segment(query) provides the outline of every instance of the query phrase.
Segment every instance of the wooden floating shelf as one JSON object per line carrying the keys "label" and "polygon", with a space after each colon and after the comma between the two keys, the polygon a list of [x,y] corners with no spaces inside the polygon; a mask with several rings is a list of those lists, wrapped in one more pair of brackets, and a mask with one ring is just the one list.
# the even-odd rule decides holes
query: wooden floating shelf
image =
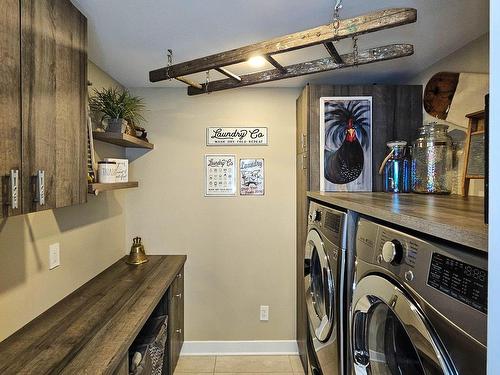
{"label": "wooden floating shelf", "polygon": [[131,182],[109,183],[92,183],[88,185],[88,193],[91,194],[98,195],[100,192],[107,191],[123,189],[136,188],[140,185],[137,181],[131,181]]}
{"label": "wooden floating shelf", "polygon": [[134,148],[153,149],[155,145],[139,138],[132,136],[128,134],[117,133],[107,132],[98,132],[94,131],[92,132],[94,140],[97,140],[108,143],[121,146],[123,147]]}

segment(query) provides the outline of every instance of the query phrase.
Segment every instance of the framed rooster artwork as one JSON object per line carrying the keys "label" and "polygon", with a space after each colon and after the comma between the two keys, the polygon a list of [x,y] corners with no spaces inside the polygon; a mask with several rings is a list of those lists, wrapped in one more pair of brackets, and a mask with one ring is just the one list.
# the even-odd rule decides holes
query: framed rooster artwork
{"label": "framed rooster artwork", "polygon": [[320,185],[321,191],[372,191],[372,97],[363,96],[361,97],[324,97],[320,99]]}

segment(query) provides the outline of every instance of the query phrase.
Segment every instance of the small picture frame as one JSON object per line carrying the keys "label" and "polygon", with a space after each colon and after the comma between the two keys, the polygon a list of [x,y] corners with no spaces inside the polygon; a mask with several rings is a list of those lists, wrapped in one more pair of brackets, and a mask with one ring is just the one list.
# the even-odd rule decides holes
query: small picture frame
{"label": "small picture frame", "polygon": [[264,158],[257,158],[255,159],[240,159],[240,195],[245,196],[263,196],[265,193],[265,183],[264,162]]}
{"label": "small picture frame", "polygon": [[205,155],[205,197],[214,196],[214,197],[221,196],[236,196],[236,159],[235,155]]}

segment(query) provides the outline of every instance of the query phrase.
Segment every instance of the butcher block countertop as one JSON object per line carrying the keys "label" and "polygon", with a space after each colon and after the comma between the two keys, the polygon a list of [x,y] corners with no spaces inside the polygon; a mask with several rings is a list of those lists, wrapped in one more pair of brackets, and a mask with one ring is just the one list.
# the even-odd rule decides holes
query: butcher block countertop
{"label": "butcher block countertop", "polygon": [[406,228],[449,241],[487,252],[488,242],[488,227],[484,222],[484,198],[478,197],[465,197],[454,195],[393,194],[387,193],[344,193],[308,192],[308,196],[313,199],[350,210]]}
{"label": "butcher block countertop", "polygon": [[136,266],[128,265],[121,259],[48,310],[4,341],[0,343],[0,374],[112,374],[123,359],[133,341],[158,303],[185,263],[186,256],[149,256],[149,262]]}

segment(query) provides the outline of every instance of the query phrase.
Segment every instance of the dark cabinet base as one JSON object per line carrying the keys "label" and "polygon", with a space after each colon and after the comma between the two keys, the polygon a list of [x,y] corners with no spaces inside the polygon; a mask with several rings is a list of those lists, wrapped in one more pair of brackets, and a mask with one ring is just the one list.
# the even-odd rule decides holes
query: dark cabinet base
{"label": "dark cabinet base", "polygon": [[168,364],[163,368],[169,372],[162,372],[166,375],[173,375],[175,369],[180,355],[184,340],[184,269],[181,269],[168,291],[168,298],[169,302],[168,307],[169,320],[168,325],[168,354],[166,361],[168,358]]}

